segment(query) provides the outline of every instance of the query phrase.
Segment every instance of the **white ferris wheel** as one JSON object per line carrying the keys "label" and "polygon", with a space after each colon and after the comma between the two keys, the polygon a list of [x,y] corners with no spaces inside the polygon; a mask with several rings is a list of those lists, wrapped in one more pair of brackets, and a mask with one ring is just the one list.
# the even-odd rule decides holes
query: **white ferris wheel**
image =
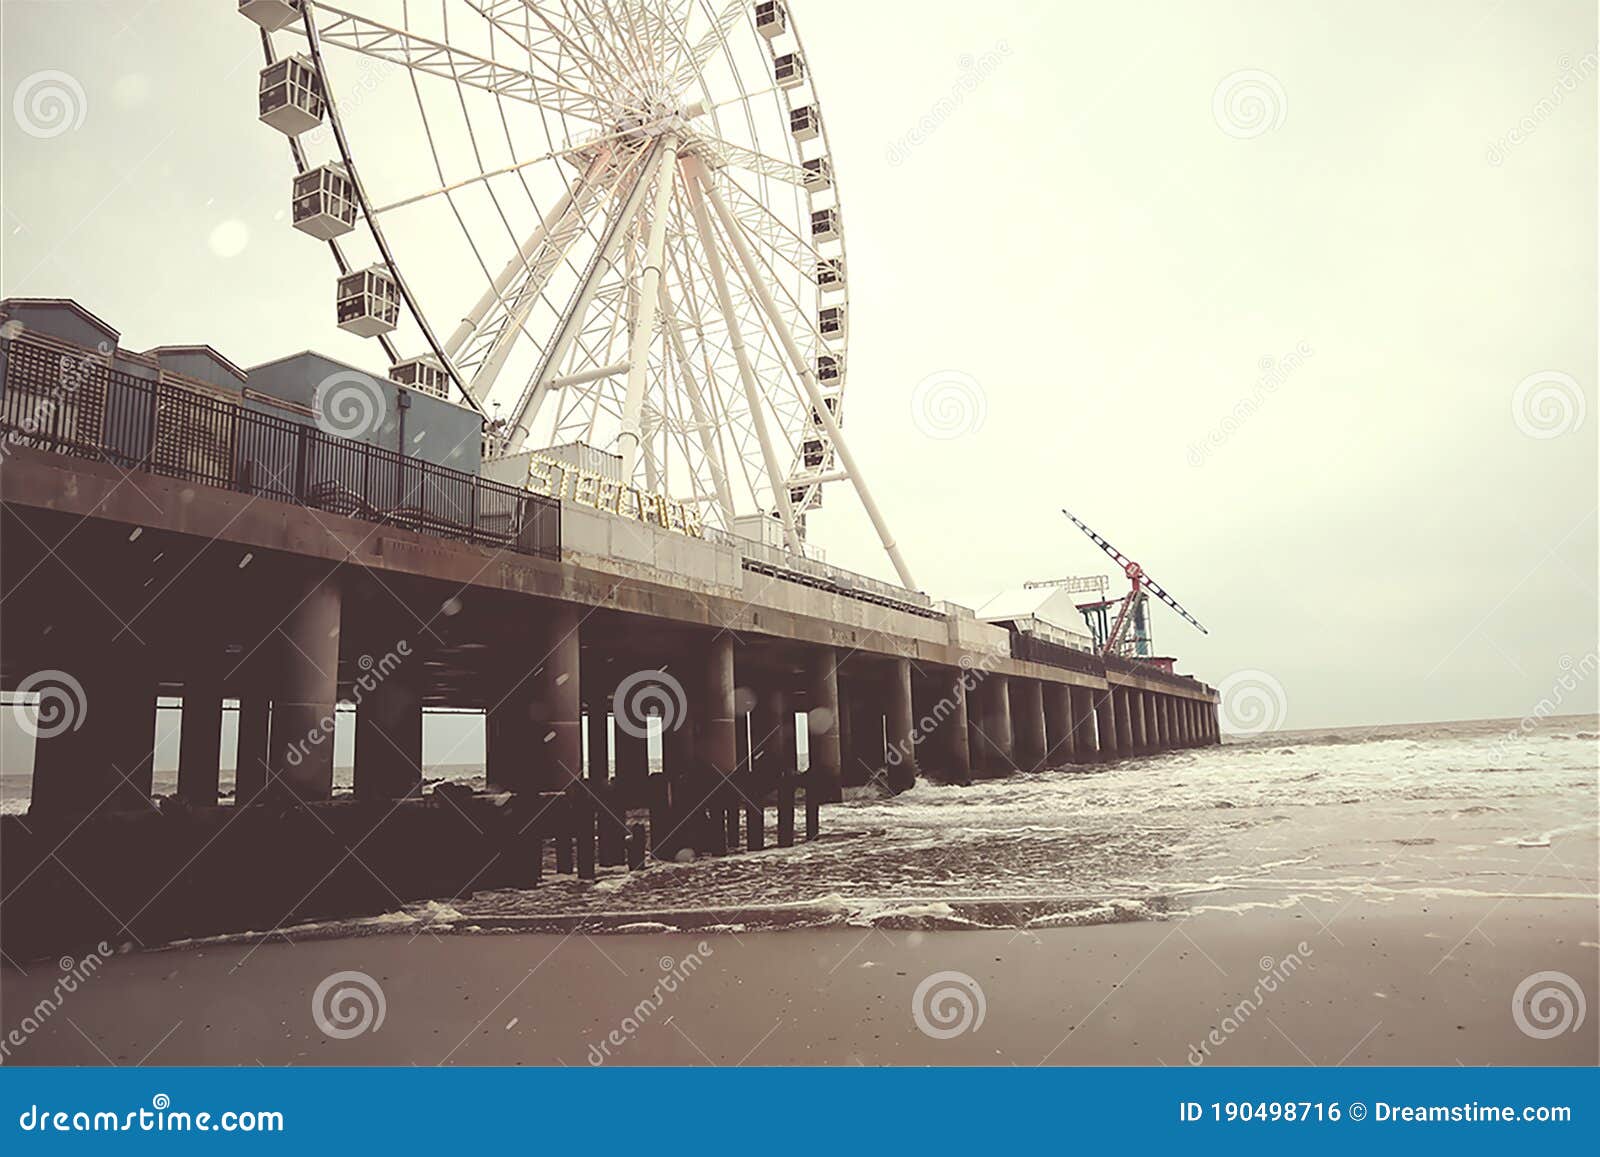
{"label": "white ferris wheel", "polygon": [[491,456],[582,442],[620,457],[622,479],[697,507],[706,524],[727,530],[751,514],[773,518],[789,551],[803,551],[806,513],[820,506],[826,483],[851,483],[904,584],[915,586],[842,433],[849,305],[844,226],[822,108],[793,18],[778,0],[239,0],[239,11],[259,25],[267,63],[260,81],[260,118],[290,136],[295,165],[293,224],[329,244],[337,264],[340,327],[382,341],[397,380],[452,397],[485,415]]}

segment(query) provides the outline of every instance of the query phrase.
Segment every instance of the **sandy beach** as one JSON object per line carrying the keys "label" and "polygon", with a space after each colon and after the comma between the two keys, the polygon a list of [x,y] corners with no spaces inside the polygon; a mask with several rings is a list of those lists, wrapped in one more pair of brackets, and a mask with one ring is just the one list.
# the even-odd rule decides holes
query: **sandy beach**
{"label": "sandy beach", "polygon": [[[9,1056],[12,1064],[757,1065],[1151,1065],[1596,1064],[1595,1011],[1579,1029],[1540,1040],[1519,1028],[1513,993],[1533,973],[1561,971],[1593,993],[1597,967],[1595,905],[1582,901],[1406,899],[1390,904],[1252,911],[1035,931],[930,932],[848,927],[755,933],[491,934],[437,929],[302,942],[217,945],[114,956]],[[313,1002],[326,977],[364,972],[381,992],[382,1018],[346,1005],[334,1036],[320,1028]],[[47,961],[6,983],[4,1021],[15,1026],[58,980]]]}

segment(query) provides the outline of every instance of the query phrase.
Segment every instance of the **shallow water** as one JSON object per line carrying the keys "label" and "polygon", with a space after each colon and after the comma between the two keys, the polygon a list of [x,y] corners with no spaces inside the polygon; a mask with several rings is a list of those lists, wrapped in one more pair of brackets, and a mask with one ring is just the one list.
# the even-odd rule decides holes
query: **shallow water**
{"label": "shallow water", "polygon": [[490,892],[407,910],[417,920],[460,927],[537,926],[537,917],[610,914],[607,926],[635,923],[647,912],[668,928],[723,919],[748,926],[846,922],[909,926],[1037,926],[1161,917],[1173,911],[1283,907],[1390,903],[1397,895],[1593,899],[1597,896],[1597,724],[1593,716],[1545,720],[1538,730],[1507,740],[1514,720],[1283,733],[1093,768],[1043,772],[961,787],[926,784],[891,799],[869,792],[823,811],[823,839],[807,845],[656,867],[639,874],[610,869],[595,884],[551,876],[536,890]]}

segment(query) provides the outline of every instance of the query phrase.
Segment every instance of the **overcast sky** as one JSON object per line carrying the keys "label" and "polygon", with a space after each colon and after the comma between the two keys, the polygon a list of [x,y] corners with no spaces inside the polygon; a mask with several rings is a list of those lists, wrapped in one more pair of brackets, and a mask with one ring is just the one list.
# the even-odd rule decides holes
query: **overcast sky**
{"label": "overcast sky", "polygon": [[[1108,572],[1108,561],[1057,512],[1068,506],[1144,566],[1211,630],[1205,637],[1161,610],[1157,644],[1209,683],[1259,670],[1284,689],[1284,727],[1525,715],[1596,642],[1596,103],[1600,85],[1594,4],[1564,1],[1111,3],[793,0],[824,106],[849,229],[851,309],[848,435],[922,587],[971,606],[1024,579]],[[284,220],[289,162],[281,136],[255,123],[256,35],[230,4],[197,0],[4,0],[3,294],[74,297],[122,331],[128,346],[207,341],[244,366],[307,347],[372,365],[375,348],[333,327],[328,255]],[[20,81],[56,69],[82,86],[82,123],[45,139],[20,131],[13,103]],[[833,563],[889,575],[868,524],[837,487],[812,528]],[[1567,698],[1572,710],[1594,710],[1594,684]],[[995,63],[974,86],[961,78],[980,59]]]}

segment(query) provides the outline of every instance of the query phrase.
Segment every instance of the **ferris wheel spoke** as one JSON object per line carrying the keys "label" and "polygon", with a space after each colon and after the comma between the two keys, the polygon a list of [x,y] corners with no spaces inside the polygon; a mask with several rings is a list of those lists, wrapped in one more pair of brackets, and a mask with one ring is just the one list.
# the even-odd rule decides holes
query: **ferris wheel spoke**
{"label": "ferris wheel spoke", "polygon": [[[577,12],[568,7],[569,17],[578,31],[588,34],[596,43],[608,49],[613,60],[625,75],[627,82],[625,88],[634,88],[630,95],[643,96],[649,77],[645,59],[640,56],[635,38],[616,23],[609,0],[601,0],[599,17],[588,0],[570,0],[576,6]],[[563,0],[564,7],[569,0]]]}
{"label": "ferris wheel spoke", "polygon": [[661,147],[659,143],[638,159],[628,195],[609,222],[603,238],[595,250],[581,282],[563,310],[555,332],[542,351],[538,364],[519,396],[510,416],[508,429],[514,439],[518,433],[526,434],[530,423],[535,419],[549,385],[582,327],[589,307],[605,278],[611,274],[629,229],[639,214],[645,195],[651,184],[649,177],[659,166]]}
{"label": "ferris wheel spoke", "polygon": [[703,132],[695,133],[695,145],[703,154],[710,168],[719,168],[725,165],[730,165],[761,176],[773,178],[791,185],[804,187],[807,175],[803,167],[729,142]]}
{"label": "ferris wheel spoke", "polygon": [[[563,54],[572,59],[590,87],[590,91],[600,91],[608,84],[618,84],[624,79],[583,48],[580,42],[549,18],[543,5],[529,0],[495,0],[491,4],[480,0],[466,0],[469,5],[492,26],[531,56],[550,52],[549,45],[537,46],[528,17],[535,17],[556,49],[554,60],[547,59],[543,62],[558,75],[564,75]],[[524,16],[521,24],[510,18],[514,13]]]}
{"label": "ferris wheel spoke", "polygon": [[722,263],[717,236],[706,208],[705,183],[699,179],[702,167],[695,158],[687,158],[685,163],[688,196],[709,275],[715,288],[744,390],[749,413],[757,434],[774,505],[779,512],[788,548],[798,553],[803,552],[787,490],[782,484],[787,472],[780,465],[763,409],[762,393],[750,363]]}
{"label": "ferris wheel spoke", "polygon": [[[869,517],[878,533],[883,546],[903,583],[909,589],[916,589],[912,576],[880,510],[865,484],[853,455],[821,392],[815,376],[770,294],[738,225],[716,188],[696,164],[691,192],[699,189],[714,210],[740,262],[749,276],[751,287],[776,328],[788,355],[806,390],[812,405]],[[775,482],[784,476],[774,474]]]}
{"label": "ferris wheel spoke", "polygon": [[447,348],[463,368],[474,370],[470,389],[481,401],[487,397],[518,333],[526,334],[526,322],[537,302],[542,298],[551,277],[567,258],[580,238],[590,231],[589,219],[608,187],[584,176],[576,190],[570,190],[523,243],[452,334]]}
{"label": "ferris wheel spoke", "polygon": [[[680,190],[679,203],[674,210],[679,222],[678,241],[671,258],[680,293],[676,299],[684,307],[701,361],[706,401],[718,450],[718,461],[726,483],[726,441],[732,441],[736,460],[746,490],[753,498],[760,490],[752,472],[761,468],[760,447],[752,444],[755,440],[751,424],[733,411],[723,400],[717,368],[718,361],[711,348],[699,299],[701,288],[686,272],[693,264],[686,256],[692,247]],[[687,346],[676,315],[669,314],[680,346]]]}
{"label": "ferris wheel spoke", "polygon": [[[389,63],[398,64],[414,72],[432,76],[598,124],[603,123],[604,110],[591,92],[571,85],[555,70],[544,76],[399,28],[320,2],[308,7],[311,13],[329,18],[316,29],[323,44]],[[543,94],[542,89],[556,90],[550,97]]]}
{"label": "ferris wheel spoke", "polygon": [[660,290],[662,312],[669,344],[692,411],[693,421],[700,438],[704,460],[711,472],[715,491],[726,522],[730,524],[734,515],[734,506],[719,448],[716,441],[716,431],[708,406],[690,362],[677,317],[672,307],[667,286],[663,279]]}
{"label": "ferris wheel spoke", "polygon": [[718,47],[727,45],[727,37],[736,23],[743,17],[747,7],[747,0],[730,0],[715,19],[711,28],[706,31],[690,50],[688,59],[671,75],[671,82],[676,87],[684,87],[695,80]]}

